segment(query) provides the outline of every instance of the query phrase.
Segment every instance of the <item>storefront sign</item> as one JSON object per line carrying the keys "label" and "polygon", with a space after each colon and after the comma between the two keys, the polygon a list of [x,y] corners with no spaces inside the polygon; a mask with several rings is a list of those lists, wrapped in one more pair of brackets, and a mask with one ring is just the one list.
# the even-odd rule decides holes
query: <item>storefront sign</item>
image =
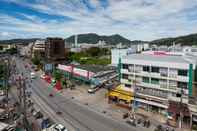
{"label": "storefront sign", "polygon": [[69,72],[71,73],[72,69],[72,66],[69,66],[58,64],[58,69]]}

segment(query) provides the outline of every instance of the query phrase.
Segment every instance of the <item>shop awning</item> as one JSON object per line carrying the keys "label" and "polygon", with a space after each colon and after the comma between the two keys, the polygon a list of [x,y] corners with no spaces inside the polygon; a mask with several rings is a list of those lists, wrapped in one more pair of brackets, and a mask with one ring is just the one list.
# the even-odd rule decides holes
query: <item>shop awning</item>
{"label": "shop awning", "polygon": [[111,89],[108,94],[109,97],[117,97],[119,99],[124,100],[129,102],[135,99],[134,98],[133,92],[125,90],[124,89],[122,86],[123,85],[120,85],[114,89]]}

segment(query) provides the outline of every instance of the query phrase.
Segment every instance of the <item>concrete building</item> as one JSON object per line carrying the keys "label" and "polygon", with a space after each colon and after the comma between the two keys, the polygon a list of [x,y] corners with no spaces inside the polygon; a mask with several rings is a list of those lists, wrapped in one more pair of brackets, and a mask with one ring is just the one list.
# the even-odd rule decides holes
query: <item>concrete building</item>
{"label": "concrete building", "polygon": [[46,56],[47,60],[52,61],[61,60],[65,59],[65,41],[61,38],[47,38],[45,42],[45,58]]}
{"label": "concrete building", "polygon": [[122,57],[126,56],[130,54],[136,53],[135,47],[134,49],[130,48],[128,49],[111,49],[111,65],[113,66],[117,66],[119,62],[119,58],[124,58]]}
{"label": "concrete building", "polygon": [[143,43],[132,44],[130,48],[135,48],[136,50],[136,52],[141,52],[149,49],[149,43],[141,42]]}
{"label": "concrete building", "polygon": [[[189,98],[195,95],[197,85],[196,84],[196,75],[197,71],[196,68],[197,58],[192,56],[179,56],[171,55],[149,54],[133,54],[128,56],[123,57],[121,61],[122,66],[121,71],[121,82],[124,86],[124,90],[130,91],[136,94],[135,100],[137,104],[136,105],[147,110],[151,110],[164,114],[171,112],[171,115],[177,115],[176,109],[170,109],[172,108],[180,109],[175,104],[180,103],[181,99],[181,93],[182,95],[182,102],[187,106]],[[186,113],[185,115],[188,117],[188,112],[189,108],[185,107]]]}
{"label": "concrete building", "polygon": [[36,40],[33,46],[32,51],[32,58],[36,57],[40,58],[44,58],[45,56],[45,40]]}

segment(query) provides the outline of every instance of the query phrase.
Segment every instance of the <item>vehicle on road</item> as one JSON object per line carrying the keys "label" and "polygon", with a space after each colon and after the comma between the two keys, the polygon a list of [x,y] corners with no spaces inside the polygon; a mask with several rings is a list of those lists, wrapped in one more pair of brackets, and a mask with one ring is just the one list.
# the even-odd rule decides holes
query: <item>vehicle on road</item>
{"label": "vehicle on road", "polygon": [[41,125],[42,125],[42,129],[48,128],[52,126],[52,122],[50,118],[46,117],[48,118],[43,118]]}
{"label": "vehicle on road", "polygon": [[36,77],[35,73],[33,72],[31,72],[30,75],[31,79],[35,79]]}
{"label": "vehicle on road", "polygon": [[46,77],[46,74],[43,74],[39,77],[42,79],[46,79],[47,75]]}
{"label": "vehicle on road", "polygon": [[15,127],[12,126],[8,126],[8,127],[2,130],[3,131],[16,131]]}
{"label": "vehicle on road", "polygon": [[94,93],[100,89],[100,86],[92,86],[88,89],[88,93]]}
{"label": "vehicle on road", "polygon": [[53,78],[51,82],[53,83],[56,83],[56,80],[54,79]]}
{"label": "vehicle on road", "polygon": [[39,111],[41,110],[36,111],[35,109],[32,113],[35,118],[38,119],[43,118],[43,114]]}
{"label": "vehicle on road", "polygon": [[64,126],[61,124],[55,124],[51,126],[51,127],[43,129],[42,131],[68,131],[68,129]]}

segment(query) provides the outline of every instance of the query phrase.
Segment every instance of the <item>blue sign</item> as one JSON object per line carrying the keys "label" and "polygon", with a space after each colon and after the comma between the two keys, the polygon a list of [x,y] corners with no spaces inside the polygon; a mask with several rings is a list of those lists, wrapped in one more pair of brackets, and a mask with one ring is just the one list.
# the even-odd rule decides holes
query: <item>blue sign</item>
{"label": "blue sign", "polygon": [[45,64],[44,69],[46,71],[52,71],[53,69],[53,64]]}

